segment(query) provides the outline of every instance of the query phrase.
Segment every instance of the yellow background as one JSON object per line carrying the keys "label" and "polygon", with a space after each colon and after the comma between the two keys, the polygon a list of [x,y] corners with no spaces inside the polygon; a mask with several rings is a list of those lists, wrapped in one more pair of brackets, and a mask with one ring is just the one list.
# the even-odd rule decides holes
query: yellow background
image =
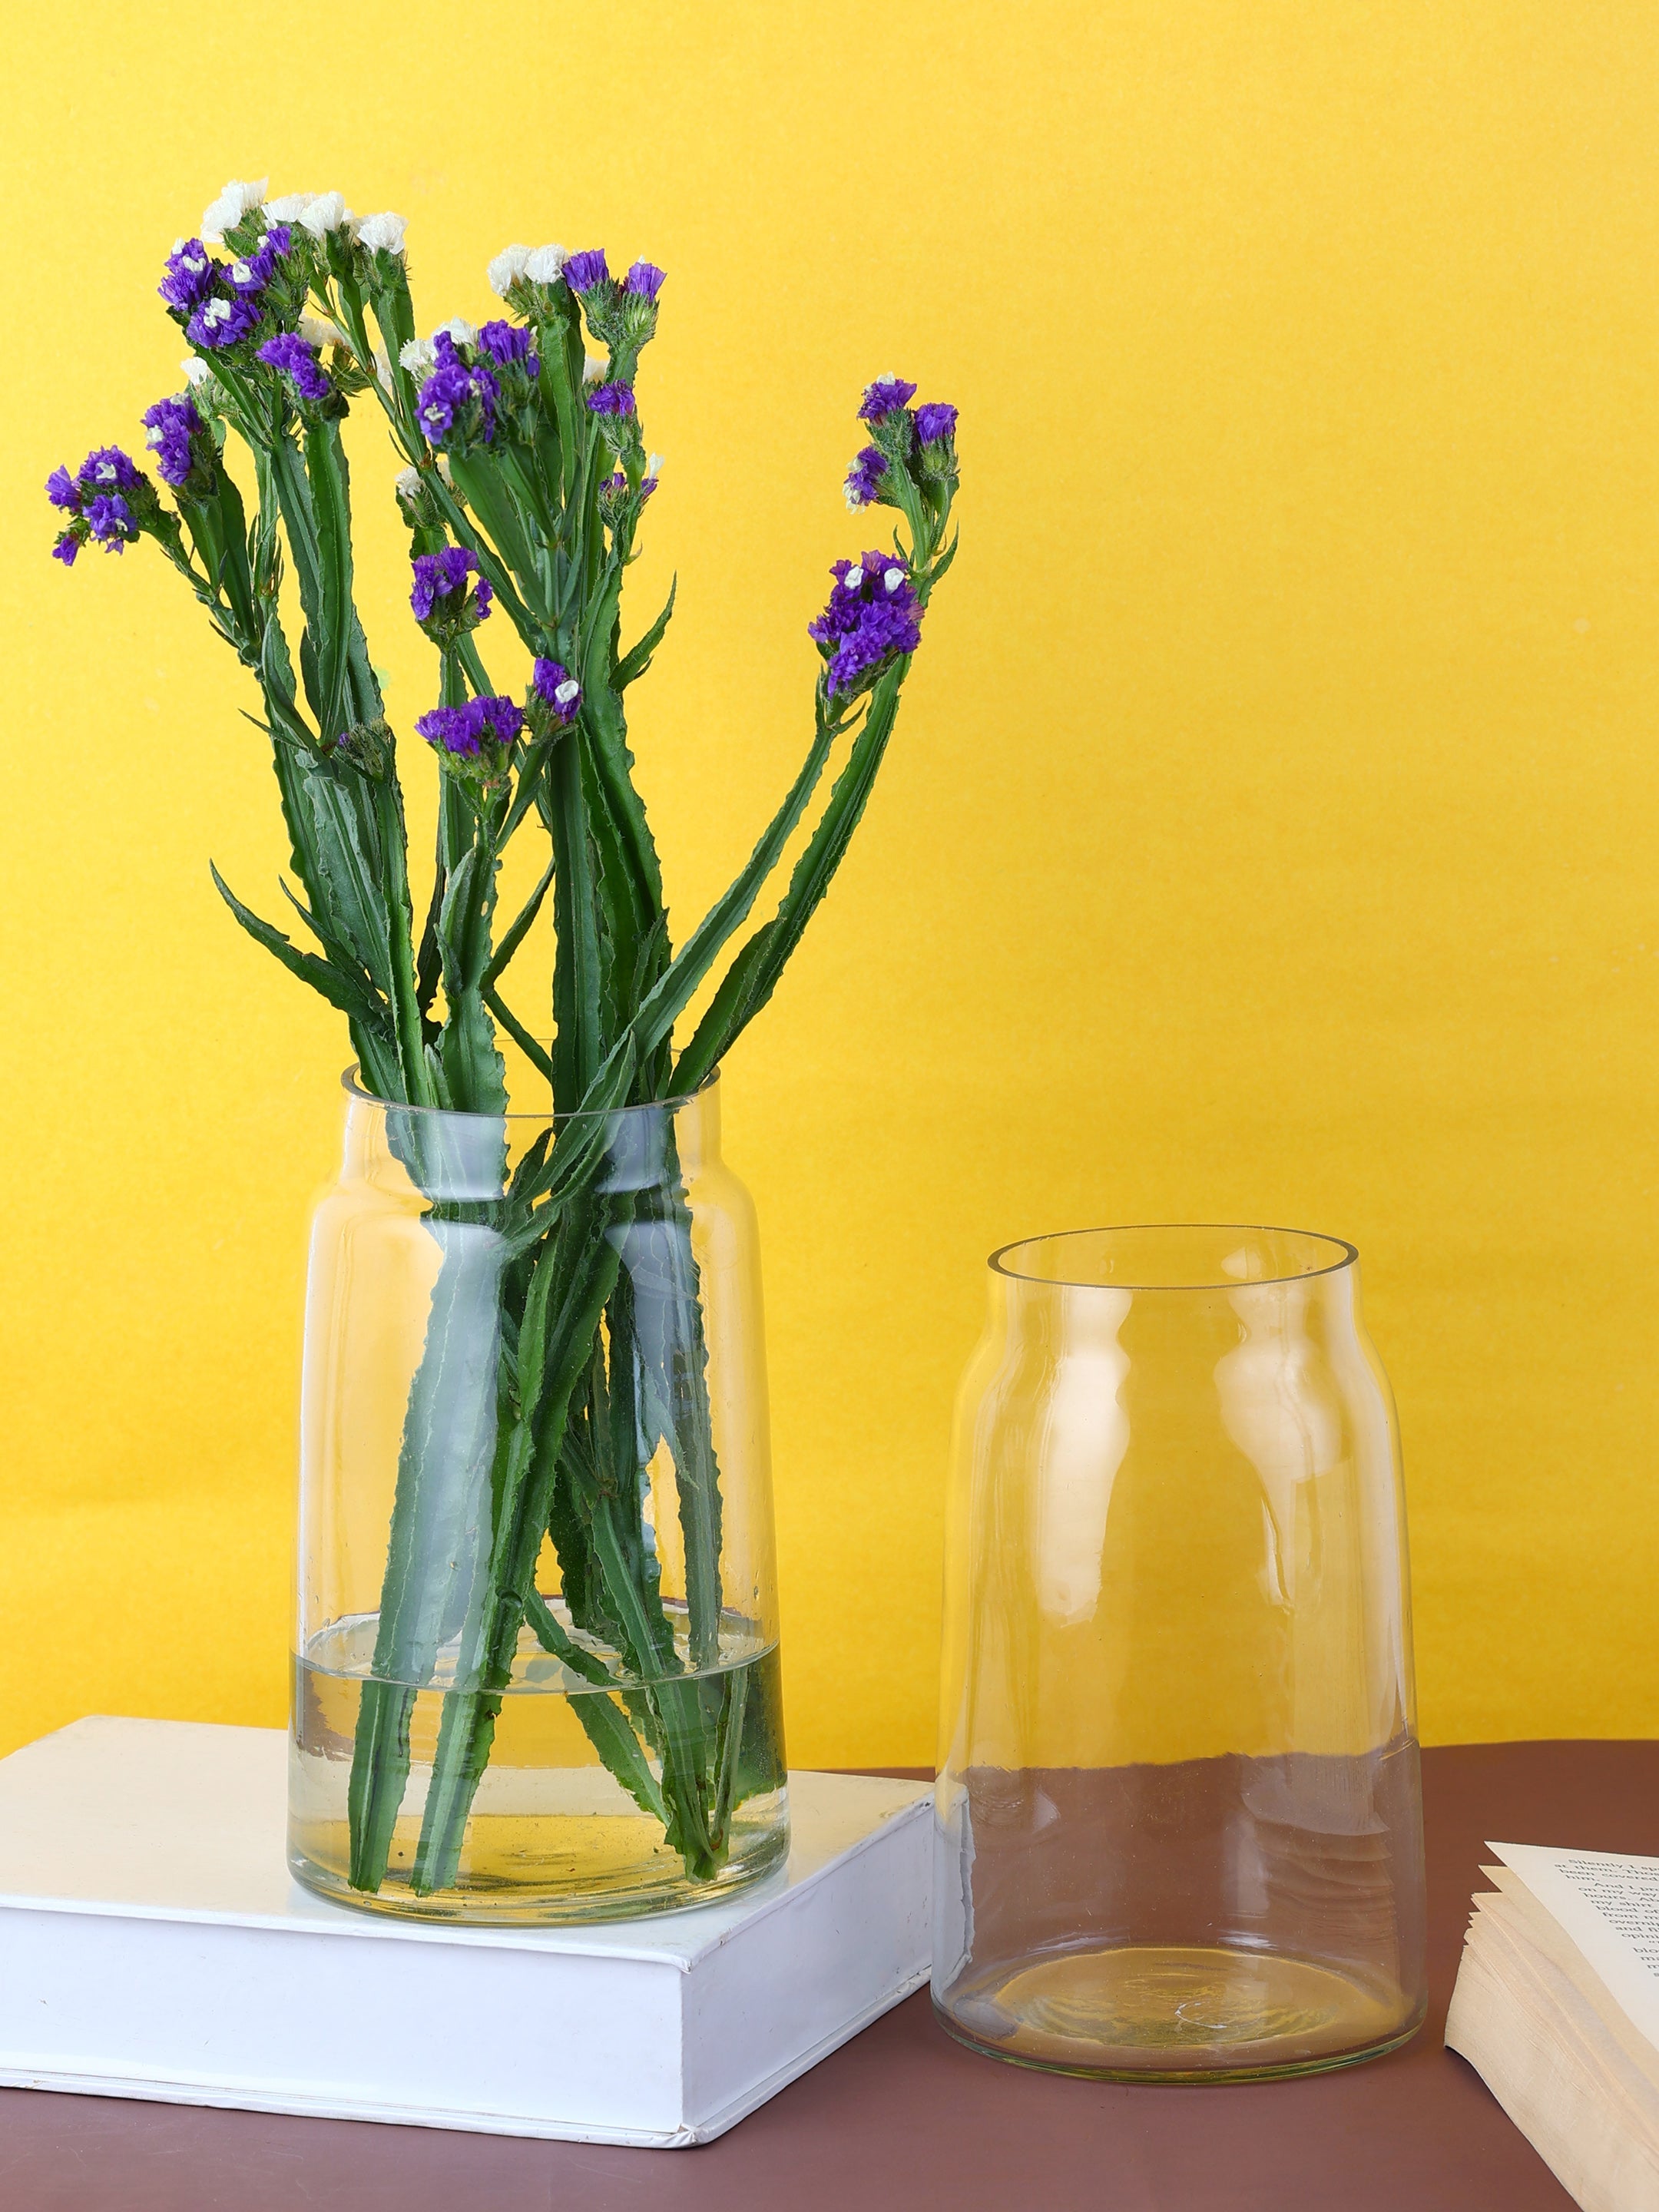
{"label": "yellow background", "polygon": [[[1659,909],[1656,19],[1650,0],[1153,0],[417,7],[248,11],[167,4],[11,9],[0,219],[6,274],[3,1427],[0,1749],[91,1709],[276,1723],[283,1717],[303,1215],[337,1149],[343,1025],[234,929],[206,868],[276,914],[277,811],[246,682],[152,550],[56,568],[40,482],[177,387],[180,342],[153,296],[161,255],[230,174],[403,211],[422,326],[490,307],[483,265],[509,239],[650,255],[672,272],[641,385],[648,440],[669,456],[633,617],[678,568],[679,615],[635,711],[635,740],[680,928],[726,881],[802,751],[827,562],[872,538],[840,501],[861,382],[893,368],[963,409],[963,553],[930,617],[895,746],[863,832],[776,1000],[727,1069],[728,1149],[758,1198],[766,1259],[791,1752],[802,1763],[931,1755],[941,1491],[952,1389],[979,1328],[988,1249],[1066,1224],[1167,1218],[1282,1221],[1352,1236],[1364,1255],[1371,1326],[1400,1396],[1413,1519],[1422,1723],[1429,1740],[1656,1731]],[[376,421],[356,426],[364,614],[403,728],[430,699],[431,656],[409,618]]]}

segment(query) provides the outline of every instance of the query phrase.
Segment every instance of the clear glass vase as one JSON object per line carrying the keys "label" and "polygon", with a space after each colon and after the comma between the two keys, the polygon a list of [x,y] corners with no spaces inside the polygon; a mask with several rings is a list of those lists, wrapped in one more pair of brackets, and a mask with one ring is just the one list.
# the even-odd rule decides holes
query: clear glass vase
{"label": "clear glass vase", "polygon": [[1250,1227],[1142,1227],[1057,1235],[1006,1248],[990,1261],[991,1320],[959,1398],[949,1534],[936,1848],[933,2002],[946,2029],[977,2050],[1036,2066],[1120,2079],[1239,2079],[1336,2067],[1390,2049],[1424,2017],[1424,1877],[1402,1489],[1392,1399],[1360,1320],[1354,1248],[1310,1233]]}
{"label": "clear glass vase", "polygon": [[718,1083],[688,1098],[587,1116],[457,1114],[386,1105],[347,1077],[343,1167],[313,1217],[307,1283],[289,1831],[289,1863],[301,1882],[339,1901],[401,1914],[501,1923],[605,1918],[708,1901],[754,1881],[782,1861],[787,1832],[758,1248],[751,1201],[720,1157]]}

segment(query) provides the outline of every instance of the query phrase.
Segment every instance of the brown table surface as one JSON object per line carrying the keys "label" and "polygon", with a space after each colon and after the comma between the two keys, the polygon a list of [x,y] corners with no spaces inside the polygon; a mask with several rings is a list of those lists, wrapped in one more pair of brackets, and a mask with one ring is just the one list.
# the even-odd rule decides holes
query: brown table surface
{"label": "brown table surface", "polygon": [[1254,2086],[1125,2087],[1049,2076],[993,2062],[957,2047],[934,2025],[925,1991],[890,2013],[715,2143],[690,2151],[643,2151],[0,2090],[0,2205],[8,2212],[804,2212],[854,2211],[1061,2212],[1560,2212],[1572,2203],[1463,2062],[1443,2051],[1440,2035],[1486,1838],[1650,1853],[1659,1845],[1659,1742],[1577,1742],[1446,1747],[1425,1753],[1431,2010],[1414,2043],[1382,2061],[1323,2076]]}

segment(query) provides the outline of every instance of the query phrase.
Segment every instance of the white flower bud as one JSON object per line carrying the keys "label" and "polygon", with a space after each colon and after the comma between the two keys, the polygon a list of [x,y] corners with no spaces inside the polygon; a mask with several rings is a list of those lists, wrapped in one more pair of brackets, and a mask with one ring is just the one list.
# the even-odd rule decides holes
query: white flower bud
{"label": "white flower bud", "polygon": [[386,212],[366,217],[358,224],[356,235],[359,244],[371,250],[383,251],[396,256],[403,255],[406,220],[394,213]]}
{"label": "white flower bud", "polygon": [[568,678],[556,687],[554,696],[556,703],[562,707],[568,706],[580,696],[580,687],[578,682]]}
{"label": "white flower bud", "polygon": [[393,387],[392,367],[388,355],[385,349],[377,347],[374,349],[373,364],[376,379],[386,392],[391,392]]}
{"label": "white flower bud", "polygon": [[493,291],[500,297],[506,298],[514,280],[525,274],[531,250],[523,245],[514,244],[504,249],[489,261],[487,269],[487,278]]}
{"label": "white flower bud", "polygon": [[448,457],[446,453],[439,453],[437,462],[438,471],[446,486],[453,486],[453,481]]}
{"label": "white flower bud", "polygon": [[523,273],[533,283],[544,285],[550,284],[559,276],[568,256],[562,246],[555,244],[540,246],[529,253]]}
{"label": "white flower bud", "polygon": [[199,388],[207,383],[212,374],[210,366],[204,358],[192,355],[185,358],[180,366],[187,383],[194,388]]}
{"label": "white flower bud", "polygon": [[422,494],[422,481],[419,471],[412,467],[405,467],[397,476],[395,487],[398,497],[404,501],[412,504]]}
{"label": "white flower bud", "polygon": [[301,315],[298,327],[298,335],[307,343],[314,347],[332,346],[350,351],[349,342],[344,334],[329,319],[307,313]]}
{"label": "white flower bud", "polygon": [[659,477],[664,464],[664,458],[660,453],[652,453],[647,457],[646,474],[654,479]]}
{"label": "white flower bud", "polygon": [[398,358],[401,366],[413,375],[434,364],[436,358],[435,348],[432,341],[417,337],[406,342],[401,348]]}
{"label": "white flower bud", "polygon": [[353,218],[340,192],[331,191],[312,197],[298,218],[301,227],[319,241],[328,234],[349,224]]}
{"label": "white flower bud", "polygon": [[905,571],[901,568],[895,566],[884,571],[883,576],[884,586],[889,595],[896,592],[905,582]]}
{"label": "white flower bud", "polygon": [[264,202],[264,210],[268,223],[292,225],[300,220],[317,196],[308,193],[295,193]]}
{"label": "white flower bud", "polygon": [[460,317],[454,317],[440,327],[441,331],[447,332],[456,345],[474,343],[477,337],[477,331],[475,325]]}
{"label": "white flower bud", "polygon": [[583,380],[585,385],[603,382],[607,372],[608,363],[605,357],[588,354],[584,359]]}
{"label": "white flower bud", "polygon": [[262,204],[269,179],[254,181],[228,181],[218,198],[204,211],[199,231],[205,240],[219,240],[227,230],[234,227],[249,210]]}

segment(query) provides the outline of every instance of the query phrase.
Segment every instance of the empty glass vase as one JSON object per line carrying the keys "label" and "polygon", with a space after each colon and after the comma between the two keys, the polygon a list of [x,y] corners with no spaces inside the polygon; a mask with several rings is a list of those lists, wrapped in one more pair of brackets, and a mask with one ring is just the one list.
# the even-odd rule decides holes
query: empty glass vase
{"label": "empty glass vase", "polygon": [[371,1909],[453,1919],[529,1922],[624,1916],[726,1895],[780,1864],[787,1846],[764,1358],[754,1210],[720,1155],[718,1085],[686,1098],[586,1115],[465,1114],[386,1105],[347,1079],[343,1169],[313,1218],[302,1393],[301,1518],[289,1857],[298,1879],[330,1897]]}
{"label": "empty glass vase", "polygon": [[1403,1502],[1391,1395],[1359,1318],[1358,1255],[1351,1245],[1304,1231],[1227,1226],[1118,1228],[1052,1236],[1006,1248],[990,1261],[991,1325],[966,1375],[959,1402],[948,1542],[935,1880],[934,2005],[950,2033],[978,2050],[1036,2066],[1115,2078],[1224,2080],[1317,2070],[1389,2050],[1424,2017],[1424,1884]]}

